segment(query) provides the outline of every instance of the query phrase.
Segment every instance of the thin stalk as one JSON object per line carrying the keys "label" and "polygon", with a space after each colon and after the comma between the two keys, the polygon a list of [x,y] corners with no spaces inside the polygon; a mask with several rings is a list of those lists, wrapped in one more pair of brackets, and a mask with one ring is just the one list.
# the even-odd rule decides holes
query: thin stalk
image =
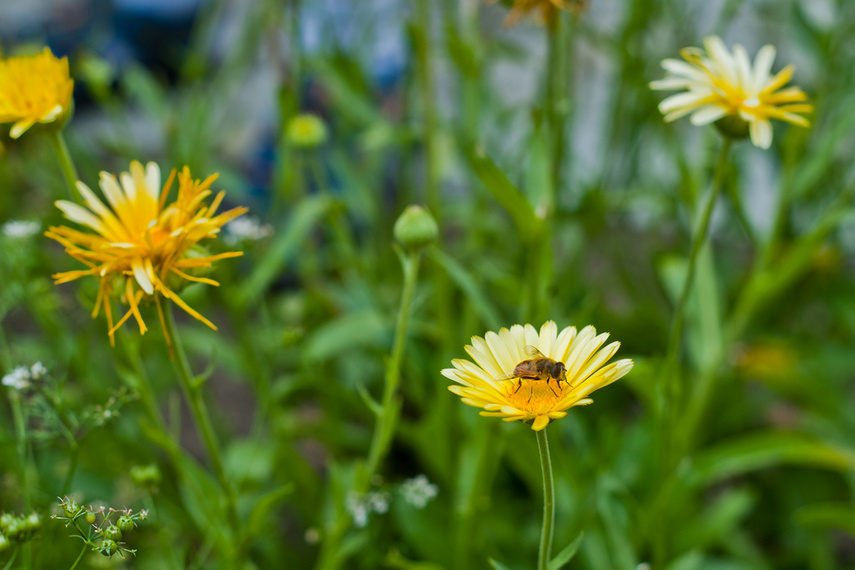
{"label": "thin stalk", "polygon": [[69,494],[71,486],[78,464],[80,447],[76,440],[70,444],[71,450],[70,461],[62,489],[61,496],[65,496]]}
{"label": "thin stalk", "polygon": [[225,504],[228,523],[236,538],[240,530],[236,506],[236,498],[225,471],[220,446],[215,433],[205,401],[201,393],[202,383],[193,375],[185,352],[175,324],[172,303],[167,303],[164,320],[168,334],[172,341],[175,356],[173,363],[178,374],[187,402],[190,407],[196,426],[203,438],[212,466],[215,475],[220,485]]}
{"label": "thin stalk", "polygon": [[547,570],[550,559],[555,515],[554,486],[552,469],[546,429],[536,432],[543,479],[544,499],[543,524],[538,555],[537,570]]}
{"label": "thin stalk", "polygon": [[728,161],[728,155],[732,140],[725,137],[720,152],[711,187],[707,193],[701,206],[700,215],[693,231],[688,266],[671,324],[666,362],[672,362],[678,360],[680,343],[684,326],[686,305],[691,292],[697,266],[697,257],[702,245],[706,239],[709,223],[714,206],[721,189],[724,176]]}
{"label": "thin stalk", "polygon": [[80,553],[75,561],[69,569],[70,570],[74,570],[82,559],[87,550],[87,547],[90,545],[86,542],[84,542],[84,545]]}
{"label": "thin stalk", "polygon": [[332,197],[329,182],[319,156],[316,152],[312,152],[307,161],[311,172],[321,196],[330,201],[333,205],[328,212],[329,222],[332,228],[333,236],[336,242],[342,258],[340,261],[342,266],[348,270],[352,271],[354,266],[359,267],[359,259],[355,239],[348,225],[344,207],[339,207],[340,202]]}
{"label": "thin stalk", "polygon": [[568,112],[567,83],[568,70],[567,59],[563,42],[564,30],[562,14],[559,14],[548,23],[547,37],[548,43],[545,101],[545,112],[550,151],[550,192],[547,205],[550,211],[554,208],[556,197],[562,185],[561,175],[565,145],[565,120]]}
{"label": "thin stalk", "polygon": [[10,400],[16,434],[16,449],[18,454],[21,467],[23,491],[24,505],[26,511],[31,511],[31,500],[30,475],[26,437],[26,422],[21,404],[19,392],[10,392]]}
{"label": "thin stalk", "polygon": [[52,128],[47,130],[49,142],[57,159],[68,189],[69,198],[74,200],[77,194],[76,188],[76,184],[79,179],[76,169],[65,141],[61,129]]}
{"label": "thin stalk", "polygon": [[381,412],[376,423],[367,460],[356,485],[356,491],[363,493],[369,489],[371,481],[390,445],[400,409],[397,397],[401,368],[411,312],[411,307],[418,275],[421,254],[420,251],[409,251],[402,256],[404,279],[403,291],[397,317],[395,337],[392,352],[386,368],[385,382]]}

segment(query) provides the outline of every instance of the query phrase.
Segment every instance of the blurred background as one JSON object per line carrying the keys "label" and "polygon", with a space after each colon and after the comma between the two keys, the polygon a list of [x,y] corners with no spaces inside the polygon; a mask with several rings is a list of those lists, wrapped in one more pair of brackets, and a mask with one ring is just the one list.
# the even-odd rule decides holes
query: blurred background
{"label": "blurred background", "polygon": [[[539,536],[541,489],[534,437],[526,426],[483,419],[449,393],[440,373],[474,336],[519,322],[594,325],[623,343],[619,355],[637,361],[632,373],[550,428],[557,481],[556,552],[585,532],[571,568],[703,570],[852,568],[855,563],[855,419],[853,141],[855,125],[855,3],[848,0],[589,0],[581,13],[562,12],[556,48],[536,13],[505,26],[510,3],[469,0],[6,0],[0,3],[0,45],[5,56],[38,51],[45,45],[70,61],[76,111],[64,132],[82,180],[94,188],[100,170],[119,173],[133,160],[158,162],[163,172],[187,164],[196,178],[217,172],[229,206],[248,205],[253,227],[227,227],[221,249],[244,249],[245,257],[218,265],[219,289],[191,286],[181,296],[221,326],[219,334],[184,319],[185,341],[199,371],[213,361],[209,397],[244,514],[275,488],[290,485],[294,491],[257,520],[247,568],[485,568],[489,556],[513,568],[532,568]],[[119,349],[110,349],[102,318],[89,318],[97,289],[91,282],[53,287],[49,274],[72,269],[72,260],[37,234],[22,238],[0,234],[0,302],[5,369],[42,360],[52,372],[57,390],[78,417],[125,385],[130,395],[117,416],[86,433],[72,490],[85,502],[151,508],[154,514],[130,543],[140,554],[108,564],[131,568],[224,568],[207,514],[177,481],[134,393],[134,374],[150,376],[160,411],[192,457],[204,466],[204,451],[183,406],[158,329],[141,338],[128,326]],[[664,75],[659,62],[713,34],[754,54],[766,43],[778,48],[773,71],[795,63],[794,80],[816,104],[811,130],[778,123],[768,152],[741,141],[734,147],[688,317],[682,377],[688,409],[696,390],[709,390],[679,462],[662,468],[661,362],[688,249],[694,210],[709,183],[721,140],[715,128],[663,122],[656,105],[667,95],[647,86]],[[385,497],[385,509],[347,502],[356,463],[365,457],[375,420],[364,394],[379,398],[403,281],[391,237],[395,218],[410,203],[426,204],[440,225],[440,241],[424,255],[402,375],[401,422],[374,491]],[[35,135],[12,141],[5,127],[0,130],[0,221],[37,220],[42,230],[61,221],[53,200],[66,197],[61,174],[45,140]],[[544,306],[520,308],[532,251],[491,187],[506,182],[520,189],[535,210],[551,212]],[[33,506],[48,514],[70,457],[56,431],[36,413],[30,445],[36,471]],[[0,511],[21,511],[21,473],[9,409],[0,415]],[[36,568],[68,567],[79,549],[58,522],[46,522],[41,544],[58,544],[30,558]],[[546,149],[544,96],[558,68],[563,145],[555,156]],[[304,112],[321,118],[326,130],[322,145],[305,145],[288,127]],[[437,490],[421,507],[400,493],[403,483],[423,473]],[[153,463],[164,475],[157,490],[132,479],[132,468]],[[558,182],[550,199],[547,180]]]}

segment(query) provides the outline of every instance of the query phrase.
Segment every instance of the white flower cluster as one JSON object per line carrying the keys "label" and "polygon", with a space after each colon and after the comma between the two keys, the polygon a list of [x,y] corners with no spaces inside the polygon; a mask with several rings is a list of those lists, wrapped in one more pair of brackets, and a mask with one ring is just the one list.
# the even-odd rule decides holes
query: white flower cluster
{"label": "white flower cluster", "polygon": [[2,379],[2,385],[18,390],[24,390],[30,387],[31,382],[40,379],[46,375],[48,371],[41,362],[37,362],[29,368],[22,366],[17,367],[11,372],[5,375]]}
{"label": "white flower cluster", "polygon": [[373,512],[379,514],[383,514],[387,512],[389,508],[389,497],[387,493],[379,492],[371,492],[366,494],[362,494],[355,492],[350,492],[347,498],[346,507],[354,521],[355,526],[359,528],[363,528],[367,525],[369,516]]}
{"label": "white flower cluster", "polygon": [[224,237],[224,241],[230,248],[243,241],[258,241],[269,236],[273,233],[273,228],[268,224],[262,224],[258,218],[250,216],[243,216],[228,223],[225,227],[226,232]]}
{"label": "white flower cluster", "polygon": [[438,487],[429,480],[423,473],[413,478],[407,480],[400,486],[400,491],[406,502],[418,509],[424,508],[438,493]]}
{"label": "white flower cluster", "polygon": [[41,229],[41,224],[36,221],[11,220],[5,223],[0,230],[7,237],[21,239],[36,235]]}

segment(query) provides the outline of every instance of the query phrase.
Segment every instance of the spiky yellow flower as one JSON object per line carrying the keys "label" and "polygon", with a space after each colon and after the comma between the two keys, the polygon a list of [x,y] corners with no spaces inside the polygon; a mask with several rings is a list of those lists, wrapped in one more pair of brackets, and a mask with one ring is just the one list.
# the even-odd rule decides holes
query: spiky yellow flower
{"label": "spiky yellow flower", "polygon": [[737,44],[731,53],[716,35],[704,39],[706,51],[694,47],[684,48],[680,53],[686,62],[673,59],[663,60],[662,66],[668,73],[664,79],[652,82],[650,88],[658,90],[672,90],[685,89],[686,92],[670,96],[660,103],[659,108],[669,122],[691,113],[691,122],[697,126],[717,121],[729,135],[750,135],[753,145],[765,149],[770,147],[773,134],[770,119],[777,119],[804,127],[810,126],[810,122],[799,114],[813,112],[813,106],[806,103],[807,95],[797,86],[784,87],[792,78],[795,68],[790,64],[773,76],[771,70],[776,54],[775,46],[767,45],[760,49],[752,65],[744,48]]}
{"label": "spiky yellow flower", "polygon": [[514,25],[520,19],[530,12],[535,10],[539,10],[539,19],[543,22],[550,22],[557,16],[558,10],[562,10],[580,12],[585,8],[586,0],[515,0],[510,12],[505,21],[505,25],[510,26]]}
{"label": "spiky yellow flower", "polygon": [[[441,374],[461,385],[451,385],[449,390],[462,398],[463,403],[483,409],[481,416],[501,417],[505,421],[532,421],[531,428],[536,431],[544,429],[551,420],[566,417],[568,408],[593,403],[590,394],[624,376],[633,366],[632,360],[624,359],[605,365],[619,348],[620,342],[614,342],[601,349],[608,337],[608,333],[597,335],[594,327],[588,326],[579,331],[574,327],[566,327],[559,334],[555,322],[547,321],[538,332],[532,325],[514,325],[510,329],[502,328],[499,333],[487,332],[484,337],[472,337],[472,345],[465,346],[466,351],[474,361],[459,359],[451,360],[454,368],[444,369]],[[542,378],[522,377],[514,372],[522,365],[530,369],[538,368],[537,362],[526,362],[543,358],[549,361]],[[549,376],[548,370],[560,370],[560,375]]]}
{"label": "spiky yellow flower", "polygon": [[[188,273],[212,267],[212,261],[243,255],[240,251],[207,255],[196,245],[202,240],[216,237],[223,225],[246,212],[248,208],[240,207],[215,215],[224,195],[223,190],[207,205],[204,200],[211,194],[210,186],[218,175],[211,175],[203,181],[193,180],[186,165],[178,176],[178,193],[175,201],[167,205],[166,200],[176,175],[174,169],[162,190],[160,186],[161,176],[159,168],[154,162],[144,166],[135,161],[130,164],[130,172],[123,172],[118,179],[110,173],[101,172],[100,186],[109,206],[105,205],[88,186],[81,182],[76,185],[89,208],[64,200],[55,202],[68,219],[93,231],[80,231],[64,226],[50,228],[46,235],[62,244],[71,256],[86,265],[88,269],[58,273],[53,276],[57,285],[90,275],[101,281],[92,318],[97,316],[102,306],[107,317],[111,342],[115,331],[133,314],[142,335],[147,329],[139,309],[144,298],[154,298],[162,324],[166,330],[160,299],[161,295],[216,331],[216,326],[184,302],[175,292],[176,287],[187,281],[218,285],[216,281]],[[111,302],[114,295],[130,307],[117,323],[113,324]]]}
{"label": "spiky yellow flower", "polygon": [[18,138],[36,123],[51,123],[64,117],[71,109],[73,82],[70,78],[68,61],[66,57],[56,58],[47,47],[41,53],[30,56],[12,57],[0,60],[0,123],[14,122],[10,132],[11,138]]}

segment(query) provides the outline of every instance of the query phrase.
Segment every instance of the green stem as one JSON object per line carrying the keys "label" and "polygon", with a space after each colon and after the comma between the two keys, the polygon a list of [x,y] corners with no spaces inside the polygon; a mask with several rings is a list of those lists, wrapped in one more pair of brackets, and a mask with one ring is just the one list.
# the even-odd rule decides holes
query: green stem
{"label": "green stem", "polygon": [[175,325],[172,304],[168,302],[164,312],[167,332],[172,342],[175,357],[173,361],[175,367],[197,428],[201,434],[212,465],[214,473],[220,485],[225,505],[228,523],[236,539],[240,530],[236,506],[236,498],[224,468],[220,446],[215,433],[206,404],[201,392],[202,382],[194,376]]}
{"label": "green stem", "polygon": [[545,429],[536,432],[543,479],[544,499],[543,524],[538,555],[537,570],[547,570],[550,559],[555,515],[554,492],[553,476],[547,434]]}
{"label": "green stem", "polygon": [[58,161],[69,192],[69,198],[74,200],[77,195],[76,184],[79,179],[76,169],[65,141],[61,129],[48,129],[48,139],[54,152]]}
{"label": "green stem", "polygon": [[87,550],[88,543],[84,542],[84,545],[80,553],[75,561],[69,569],[70,570],[74,570],[82,559]]}
{"label": "green stem", "polygon": [[568,111],[567,88],[567,61],[563,41],[563,18],[560,14],[548,23],[548,45],[545,111],[550,150],[550,183],[547,208],[551,212],[556,201],[555,199],[561,187],[561,175],[565,143],[565,119]]}
{"label": "green stem", "polygon": [[421,251],[410,251],[402,256],[404,279],[402,296],[397,317],[395,337],[391,356],[386,368],[385,384],[382,402],[382,408],[375,427],[366,464],[357,481],[356,490],[362,494],[370,488],[370,483],[390,445],[401,406],[397,400],[397,393],[400,380],[400,372],[407,335],[411,311],[411,307],[418,275]]}
{"label": "green stem", "polygon": [[65,496],[69,493],[77,467],[79,458],[79,445],[75,440],[71,446],[71,451],[70,462],[63,485],[61,496]]}
{"label": "green stem", "polygon": [[711,186],[702,203],[699,217],[693,231],[691,246],[687,270],[672,320],[670,332],[666,362],[676,362],[679,358],[679,350],[685,318],[686,305],[691,292],[697,265],[697,257],[702,245],[706,239],[709,223],[714,206],[721,189],[728,158],[729,150],[732,142],[730,138],[724,138]]}
{"label": "green stem", "polygon": [[24,505],[26,511],[31,511],[31,505],[30,472],[28,458],[26,436],[26,422],[20,400],[20,394],[17,392],[10,392],[10,400],[16,434],[16,447],[21,467]]}
{"label": "green stem", "polygon": [[3,570],[11,570],[13,564],[16,559],[18,554],[20,551],[20,546],[17,546],[13,552],[13,553],[8,562],[4,565]]}

